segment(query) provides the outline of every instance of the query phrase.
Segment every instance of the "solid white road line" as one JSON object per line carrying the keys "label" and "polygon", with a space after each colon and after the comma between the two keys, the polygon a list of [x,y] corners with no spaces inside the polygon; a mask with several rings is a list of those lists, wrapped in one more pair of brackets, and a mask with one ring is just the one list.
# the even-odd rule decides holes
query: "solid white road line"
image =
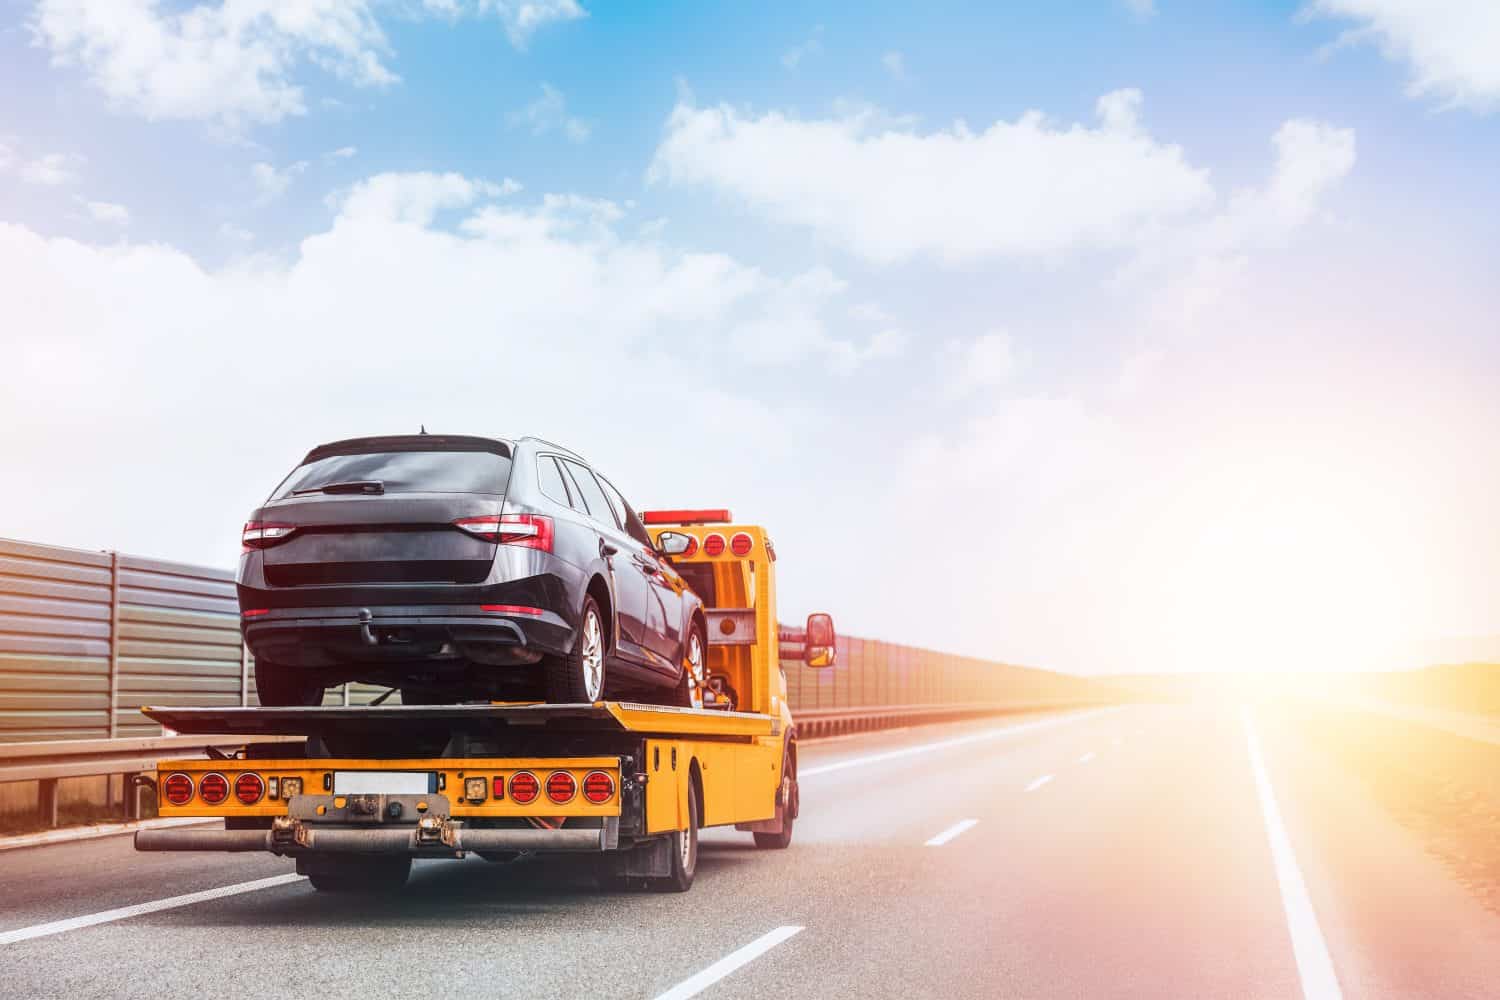
{"label": "solid white road line", "polygon": [[1078,761],[1080,763],[1087,763],[1094,759],[1096,755],[1093,751],[1089,751],[1081,756]]}
{"label": "solid white road line", "polygon": [[0,945],[6,945],[160,911],[192,905],[197,903],[292,883],[305,878],[295,874],[285,874],[157,900],[0,933]]}
{"label": "solid white road line", "polygon": [[693,976],[659,995],[655,1000],[685,1000],[696,995],[751,961],[803,930],[803,926],[783,926],[777,928],[726,956]]}
{"label": "solid white road line", "polygon": [[1241,715],[1252,771],[1254,776],[1300,978],[1305,1000],[1341,1000],[1341,990],[1304,881],[1282,820],[1262,755],[1260,742],[1249,709],[1242,706]]}
{"label": "solid white road line", "polygon": [[1053,780],[1053,775],[1048,774],[1041,776],[1034,780],[1026,787],[1025,791],[1029,793],[1042,787]]}
{"label": "solid white road line", "polygon": [[933,847],[943,846],[979,823],[977,819],[970,818],[962,820],[926,841],[924,846]]}
{"label": "solid white road line", "polygon": [[819,766],[799,769],[799,779],[918,754],[989,740],[1078,721],[1104,713],[1118,710],[1122,706],[1112,706],[1063,716],[1052,717],[1006,727],[1000,727],[949,739],[834,762]]}

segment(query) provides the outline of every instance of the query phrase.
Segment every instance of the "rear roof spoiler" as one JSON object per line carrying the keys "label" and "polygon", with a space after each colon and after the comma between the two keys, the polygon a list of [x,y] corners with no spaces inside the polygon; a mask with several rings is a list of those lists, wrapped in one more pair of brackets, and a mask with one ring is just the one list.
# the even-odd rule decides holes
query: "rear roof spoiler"
{"label": "rear roof spoiler", "polygon": [[334,455],[355,454],[374,451],[475,451],[489,452],[508,458],[512,457],[512,448],[509,442],[497,439],[460,435],[421,434],[417,435],[382,436],[347,439],[320,445],[308,452],[302,463],[306,463]]}

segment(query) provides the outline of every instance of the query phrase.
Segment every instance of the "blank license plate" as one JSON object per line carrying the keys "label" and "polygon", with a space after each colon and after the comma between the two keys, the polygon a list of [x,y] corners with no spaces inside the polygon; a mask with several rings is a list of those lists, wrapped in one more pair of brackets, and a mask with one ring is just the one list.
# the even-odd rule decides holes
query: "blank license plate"
{"label": "blank license plate", "polygon": [[390,771],[334,771],[333,792],[343,794],[428,794],[436,791],[436,774],[432,772]]}

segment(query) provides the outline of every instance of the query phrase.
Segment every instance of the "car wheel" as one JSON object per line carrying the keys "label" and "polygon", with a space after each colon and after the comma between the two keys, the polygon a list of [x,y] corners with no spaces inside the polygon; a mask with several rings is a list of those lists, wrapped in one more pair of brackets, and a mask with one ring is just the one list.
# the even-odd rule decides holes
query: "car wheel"
{"label": "car wheel", "polygon": [[255,663],[255,683],[259,703],[266,707],[308,707],[322,705],[325,688],[323,681],[315,672],[304,669],[292,668],[258,659]]}
{"label": "car wheel", "polygon": [[683,658],[684,663],[677,689],[676,705],[680,707],[703,708],[703,692],[706,685],[706,632],[700,624],[695,621],[690,630]]}
{"label": "car wheel", "polygon": [[579,620],[579,625],[572,650],[565,656],[547,658],[546,665],[548,701],[554,703],[593,703],[601,700],[604,691],[607,655],[606,633],[603,618],[593,597],[586,597]]}

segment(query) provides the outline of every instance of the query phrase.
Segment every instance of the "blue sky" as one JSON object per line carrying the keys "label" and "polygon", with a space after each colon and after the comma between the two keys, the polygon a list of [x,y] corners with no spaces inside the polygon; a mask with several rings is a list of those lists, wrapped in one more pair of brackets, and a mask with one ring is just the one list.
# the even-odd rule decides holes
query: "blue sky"
{"label": "blue sky", "polygon": [[[1500,531],[1491,526],[1500,468],[1493,446],[1500,353],[1493,271],[1500,197],[1490,177],[1500,145],[1500,16],[1486,0],[1314,0],[1308,3],[849,4],[609,4],[584,0],[0,0],[0,347],[11,362],[6,466],[34,488],[0,497],[0,535],[228,564],[239,521],[303,449],[332,437],[413,427],[555,436],[584,450],[641,504],[726,503],[778,533],[787,616],[826,605],[856,633],[1081,671],[1387,664],[1500,653]],[[159,489],[201,483],[186,508],[163,518]]]}

